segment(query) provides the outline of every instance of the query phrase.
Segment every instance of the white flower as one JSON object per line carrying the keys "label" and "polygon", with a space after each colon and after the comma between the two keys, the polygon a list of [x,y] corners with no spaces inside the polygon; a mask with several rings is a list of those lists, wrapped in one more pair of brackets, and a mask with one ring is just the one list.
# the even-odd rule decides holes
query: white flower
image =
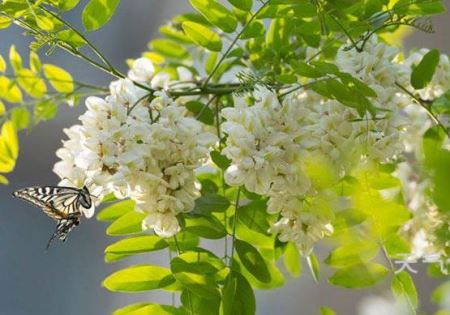
{"label": "white flower", "polygon": [[150,82],[154,74],[155,70],[152,62],[148,58],[142,57],[143,58],[139,58],[134,61],[130,71],[128,72],[128,76],[130,80],[141,82]]}

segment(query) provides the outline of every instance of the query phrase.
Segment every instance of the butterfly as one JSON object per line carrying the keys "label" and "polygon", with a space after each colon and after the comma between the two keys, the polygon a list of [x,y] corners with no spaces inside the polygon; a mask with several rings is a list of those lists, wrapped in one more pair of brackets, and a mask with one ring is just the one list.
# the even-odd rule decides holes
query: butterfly
{"label": "butterfly", "polygon": [[75,227],[79,225],[82,213],[88,218],[92,216],[94,205],[89,190],[85,185],[82,189],[77,188],[60,186],[38,186],[25,188],[16,191],[12,194],[18,198],[22,199],[40,208],[50,217],[57,221],[57,225],[56,230],[48,241],[46,249],[48,249],[55,238],[58,238],[64,242],[67,238],[69,232]]}

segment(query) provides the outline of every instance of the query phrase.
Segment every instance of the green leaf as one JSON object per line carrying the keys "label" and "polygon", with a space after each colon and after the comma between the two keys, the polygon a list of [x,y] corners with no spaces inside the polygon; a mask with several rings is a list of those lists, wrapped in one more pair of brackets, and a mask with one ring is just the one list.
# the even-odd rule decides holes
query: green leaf
{"label": "green leaf", "polygon": [[324,262],[336,268],[342,268],[357,264],[368,262],[377,256],[379,250],[379,246],[375,242],[371,241],[358,241],[353,243],[339,247],[331,252]]}
{"label": "green leaf", "polygon": [[47,93],[47,88],[44,81],[36,74],[32,71],[28,69],[22,68],[16,72],[17,77],[17,81],[24,91],[28,93],[31,96],[35,98],[41,98]]}
{"label": "green leaf", "polygon": [[188,52],[186,48],[179,44],[174,41],[167,39],[157,39],[155,40],[154,40],[149,43],[149,47],[155,51],[156,52],[164,56],[175,59],[183,59],[188,56]]}
{"label": "green leaf", "polygon": [[322,306],[321,308],[320,306],[321,315],[336,315],[336,314],[332,309],[328,307]]}
{"label": "green leaf", "polygon": [[270,215],[266,211],[267,208],[266,201],[262,200],[254,200],[246,205],[238,208],[237,213],[237,219],[247,227],[252,230],[262,234],[267,234],[270,227],[270,220],[269,222]]}
{"label": "green leaf", "polygon": [[238,272],[247,279],[253,288],[262,289],[271,289],[283,286],[285,282],[284,276],[274,263],[273,259],[267,260],[269,259],[264,259],[265,264],[267,267],[270,274],[271,280],[270,282],[264,282],[260,281],[249,271],[245,268],[240,260],[238,255],[234,257],[232,267],[234,271]]}
{"label": "green leaf", "polygon": [[162,289],[174,283],[175,280],[169,269],[163,267],[150,265],[139,265],[126,268],[114,273],[106,278],[103,282],[103,286],[109,290],[115,292],[137,292],[158,289]]}
{"label": "green leaf", "polygon": [[256,312],[256,301],[254,293],[252,288],[246,278],[238,273],[234,272],[230,272],[228,276],[222,289],[221,315],[254,315]]}
{"label": "green leaf", "polygon": [[68,43],[76,48],[80,48],[84,46],[86,42],[81,36],[72,30],[68,29],[67,30],[63,30],[57,33],[57,38],[67,43]]}
{"label": "green leaf", "polygon": [[263,22],[259,20],[254,20],[256,21],[253,21],[249,24],[248,25],[243,32],[240,37],[240,39],[245,39],[261,37],[265,35],[266,30],[265,26]]}
{"label": "green leaf", "polygon": [[416,289],[412,278],[409,273],[403,271],[398,273],[393,277],[391,287],[392,291],[396,298],[402,302],[405,302],[409,306],[411,311],[415,312],[417,308],[418,304],[418,298]]}
{"label": "green leaf", "polygon": [[61,68],[57,66],[49,64],[43,64],[43,70],[46,77],[49,81],[53,88],[57,91],[61,93],[71,93],[74,89],[74,85],[72,77],[68,72]]}
{"label": "green leaf", "polygon": [[[440,114],[450,114],[450,90],[447,90],[445,93],[435,100],[432,104],[432,108],[433,112]],[[1,65],[1,60],[0,63]]]}
{"label": "green leaf", "polygon": [[1,100],[0,102],[0,117],[4,115],[5,115],[6,111],[6,108],[3,102]]}
{"label": "green leaf", "polygon": [[[198,274],[215,275],[225,269],[225,265],[222,260],[212,253],[206,250],[198,248],[194,251],[190,251],[184,252],[178,256],[172,259],[171,264],[171,269],[173,273],[186,272]],[[223,280],[220,273],[218,280]]]}
{"label": "green leaf", "polygon": [[119,218],[125,214],[134,210],[135,209],[135,205],[134,201],[130,200],[126,200],[124,201],[118,202],[101,210],[97,215],[97,220],[102,221],[113,221]]}
{"label": "green leaf", "polygon": [[284,265],[288,272],[294,277],[299,277],[301,274],[301,259],[300,254],[294,242],[290,242],[286,244],[286,249],[284,253]]}
{"label": "green leaf", "polygon": [[184,289],[181,294],[180,299],[186,313],[188,314],[192,314],[192,310],[194,310],[196,315],[219,315],[219,310],[221,301],[220,297],[212,299],[206,299],[192,293],[188,289]]}
{"label": "green leaf", "polygon": [[217,166],[223,170],[225,170],[231,165],[231,161],[225,156],[220,153],[221,152],[215,151],[211,151],[210,155],[212,160]]}
{"label": "green leaf", "polygon": [[438,14],[446,11],[445,5],[444,5],[441,0],[414,0],[416,1],[408,0],[400,0],[395,4],[394,8],[395,12],[401,14],[405,15],[418,16],[424,16]]}
{"label": "green leaf", "polygon": [[433,303],[438,304],[444,305],[448,300],[448,298],[450,295],[450,282],[446,281],[448,282],[443,283],[432,292],[431,299]]}
{"label": "green leaf", "polygon": [[190,112],[194,114],[196,119],[208,125],[214,125],[214,114],[212,110],[205,104],[199,101],[188,101],[185,105],[185,106]]}
{"label": "green leaf", "polygon": [[199,242],[199,238],[198,236],[188,232],[182,230],[182,231],[177,234],[176,235],[176,243],[175,241],[175,237],[173,237],[165,239],[169,244],[171,250],[174,251],[185,251],[194,249],[198,246]]}
{"label": "green leaf", "polygon": [[194,294],[202,298],[209,299],[215,299],[220,298],[220,293],[212,276],[203,274],[199,274],[191,272],[176,272],[172,270],[174,276],[181,284],[185,288]]}
{"label": "green leaf", "polygon": [[237,253],[242,263],[245,267],[255,278],[264,283],[269,283],[271,280],[271,276],[267,266],[264,259],[258,251],[258,250],[248,243],[244,241],[238,240],[236,239],[234,245]]}
{"label": "green leaf", "polygon": [[[113,254],[108,257],[114,258],[118,258],[114,260],[116,260],[132,255],[149,252],[156,251],[163,249],[170,245],[163,239],[158,236],[154,235],[148,235],[144,236],[140,236],[128,238],[119,241],[115,243],[108,246],[105,250],[105,254]],[[108,262],[112,262],[109,259]]]}
{"label": "green leaf", "polygon": [[253,6],[253,0],[228,0],[228,2],[232,4],[235,7],[241,10],[250,12]]}
{"label": "green leaf", "polygon": [[306,257],[306,260],[312,276],[314,280],[314,281],[319,282],[320,278],[320,264],[315,254],[313,253],[310,254],[310,255]]}
{"label": "green leaf", "polygon": [[4,185],[8,185],[9,183],[9,181],[5,176],[1,175],[0,176],[0,184]]}
{"label": "green leaf", "polygon": [[196,200],[195,204],[194,213],[201,214],[207,214],[213,212],[223,212],[229,208],[230,204],[228,199],[224,197],[214,193],[206,193]]}
{"label": "green leaf", "polygon": [[413,70],[411,76],[411,82],[412,86],[416,89],[421,89],[427,86],[431,81],[435,72],[437,66],[438,66],[440,58],[440,54],[437,49],[433,49],[424,55],[421,61]]}
{"label": "green leaf", "polygon": [[147,214],[134,211],[130,211],[116,220],[107,228],[106,233],[112,236],[119,235],[123,235],[137,233],[142,232],[142,221],[146,218]]}
{"label": "green leaf", "polygon": [[116,9],[120,2],[120,0],[90,0],[88,4],[85,7],[82,13],[82,21],[84,26],[87,31],[93,31],[99,29],[109,21],[113,15]]}
{"label": "green leaf", "polygon": [[342,269],[338,270],[329,278],[329,282],[334,285],[343,287],[348,288],[362,288],[369,287],[374,285],[385,277],[389,272],[384,266],[379,264],[373,263],[366,264],[359,264],[355,265]]}
{"label": "green leaf", "polygon": [[304,62],[295,60],[291,62],[291,64],[296,74],[297,74],[304,77],[311,78],[319,78],[323,76],[325,74],[321,71],[320,71],[314,67]]}
{"label": "green leaf", "polygon": [[19,71],[22,67],[22,59],[20,55],[17,51],[15,45],[10,46],[9,55],[10,62],[14,70],[15,71]]}
{"label": "green leaf", "polygon": [[220,221],[215,217],[211,215],[195,215],[188,217],[186,217],[185,222],[185,226],[184,231],[197,235],[204,238],[211,239],[220,239],[226,236],[226,231],[224,226],[221,221]]}
{"label": "green leaf", "polygon": [[200,13],[211,23],[219,28],[225,32],[229,33],[234,32],[237,26],[237,20],[234,14],[225,7],[219,3],[215,0],[190,0],[191,5]]}
{"label": "green leaf", "polygon": [[34,115],[40,120],[48,120],[54,118],[56,115],[58,108],[57,104],[55,103],[51,100],[45,100],[47,101],[40,102],[35,105],[34,110]]}
{"label": "green leaf", "polygon": [[30,120],[30,114],[26,108],[22,107],[16,107],[12,109],[11,114],[11,119],[15,126],[17,130],[20,130],[25,129],[29,126]]}
{"label": "green leaf", "polygon": [[222,48],[222,42],[219,35],[201,24],[193,22],[187,21],[182,23],[182,27],[187,36],[193,41],[199,45],[211,51],[221,52]]}

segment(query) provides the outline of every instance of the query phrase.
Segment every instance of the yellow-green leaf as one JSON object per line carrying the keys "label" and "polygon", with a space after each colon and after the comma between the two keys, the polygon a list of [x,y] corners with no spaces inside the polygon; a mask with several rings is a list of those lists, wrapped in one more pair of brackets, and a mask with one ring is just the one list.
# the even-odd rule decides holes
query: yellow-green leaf
{"label": "yellow-green leaf", "polygon": [[236,29],[237,25],[237,20],[234,14],[225,7],[219,3],[215,0],[190,0],[191,5],[200,13],[212,24],[216,26],[225,32],[230,33]]}
{"label": "yellow-green leaf", "polygon": [[10,62],[14,70],[17,71],[21,69],[22,67],[22,59],[20,55],[17,51],[15,45],[13,45],[10,47],[9,56]]}
{"label": "yellow-green leaf", "polygon": [[19,130],[25,129],[29,126],[30,120],[30,115],[27,109],[23,107],[17,107],[12,109],[11,114],[11,118],[14,124],[18,131]]}
{"label": "yellow-green leaf", "polygon": [[360,263],[364,263],[369,261],[377,256],[379,250],[379,246],[375,242],[371,241],[359,241],[343,246],[339,247],[331,252],[325,261],[328,264],[332,266],[337,268],[341,268]]}
{"label": "yellow-green leaf", "polygon": [[46,94],[47,90],[44,80],[42,79],[32,71],[25,68],[23,68],[16,72],[17,76],[17,81],[22,89],[26,92],[31,96],[35,98],[41,98]]}
{"label": "yellow-green leaf", "polygon": [[82,20],[83,24],[87,31],[91,31],[96,30],[100,28],[110,20],[121,0],[90,0],[84,9],[82,15]]}
{"label": "yellow-green leaf", "polygon": [[136,292],[157,289],[161,289],[167,287],[175,282],[175,279],[172,275],[171,271],[167,268],[151,265],[139,265],[126,268],[114,273],[106,278],[103,282],[103,286],[109,290],[115,292]]}
{"label": "yellow-green leaf", "polygon": [[7,65],[2,55],[0,53],[0,72],[5,72],[7,68]]}
{"label": "yellow-green leaf", "polygon": [[9,182],[7,178],[5,176],[1,175],[0,176],[0,184],[7,185],[9,184]]}
{"label": "yellow-green leaf", "polygon": [[3,116],[5,114],[6,110],[6,108],[3,102],[1,100],[0,102],[0,116]]}
{"label": "yellow-green leaf", "polygon": [[72,77],[67,71],[57,66],[49,64],[44,64],[43,69],[46,77],[55,90],[61,93],[70,93],[74,90],[74,85]]}
{"label": "yellow-green leaf", "polygon": [[31,50],[30,53],[29,59],[30,67],[33,72],[37,73],[41,71],[42,65],[39,56],[36,52]]}
{"label": "yellow-green leaf", "polygon": [[53,20],[49,17],[41,14],[37,16],[36,17],[36,23],[38,26],[40,28],[45,31],[49,32],[53,30],[55,25],[54,26]]}
{"label": "yellow-green leaf", "polygon": [[0,98],[2,98],[11,103],[18,103],[22,101],[22,93],[21,91],[15,83],[9,79],[5,77],[0,77]]}
{"label": "yellow-green leaf", "polygon": [[9,17],[5,16],[0,16],[0,29],[4,29],[9,27],[12,23],[12,21]]}
{"label": "yellow-green leaf", "polygon": [[329,278],[329,282],[334,285],[343,287],[348,288],[363,288],[372,286],[378,282],[386,276],[390,272],[383,265],[372,263],[362,264],[354,265],[348,268],[340,269],[334,273],[334,275]]}
{"label": "yellow-green leaf", "polygon": [[187,21],[182,23],[182,27],[187,36],[193,40],[193,41],[201,46],[206,48],[211,51],[217,51],[217,52],[222,50],[222,43],[220,38],[218,34],[212,31],[208,28],[198,23]]}

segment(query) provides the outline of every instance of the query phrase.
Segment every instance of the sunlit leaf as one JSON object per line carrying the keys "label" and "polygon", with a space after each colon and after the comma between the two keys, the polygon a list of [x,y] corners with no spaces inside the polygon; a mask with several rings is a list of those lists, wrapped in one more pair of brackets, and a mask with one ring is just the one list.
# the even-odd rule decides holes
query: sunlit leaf
{"label": "sunlit leaf", "polygon": [[125,214],[134,210],[135,206],[135,205],[134,201],[130,200],[124,200],[126,201],[121,201],[116,203],[101,210],[97,215],[97,219],[101,221],[113,221],[119,218]]}
{"label": "sunlit leaf", "polygon": [[74,89],[74,85],[72,77],[67,71],[57,66],[49,64],[44,64],[43,69],[45,75],[48,80],[55,90],[61,93],[71,93]]}
{"label": "sunlit leaf", "polygon": [[28,69],[22,68],[16,72],[17,81],[22,89],[31,96],[35,98],[42,98],[46,94],[47,90],[45,83],[37,74],[32,71]]}
{"label": "sunlit leaf", "polygon": [[225,7],[215,0],[190,0],[191,5],[200,13],[212,24],[216,26],[225,32],[230,33],[236,29],[237,25],[237,20],[233,13]]}
{"label": "sunlit leaf", "polygon": [[22,107],[16,107],[11,110],[11,119],[18,131],[19,130],[25,129],[29,126],[30,122],[30,114],[28,110],[26,108]]}
{"label": "sunlit leaf", "polygon": [[417,293],[413,280],[409,273],[403,271],[394,275],[392,281],[391,288],[396,298],[402,302],[405,301],[408,306],[409,306],[411,311],[415,312],[417,308],[418,304],[418,300]]}
{"label": "sunlit leaf", "polygon": [[9,55],[10,62],[14,70],[17,71],[21,69],[22,67],[22,59],[20,55],[17,51],[15,45],[10,46]]}
{"label": "sunlit leaf", "polygon": [[82,15],[82,19],[84,27],[88,31],[92,31],[96,30],[100,28],[110,20],[121,0],[90,0],[83,10]]}
{"label": "sunlit leaf", "polygon": [[187,36],[193,41],[199,45],[211,51],[222,51],[222,42],[219,35],[201,24],[193,22],[187,21],[182,23],[182,27]]}
{"label": "sunlit leaf", "polygon": [[133,211],[130,211],[119,218],[112,223],[108,228],[106,232],[109,235],[123,235],[137,233],[142,232],[142,222],[147,215],[145,213],[141,213]]}
{"label": "sunlit leaf", "polygon": [[325,261],[329,265],[337,268],[341,268],[356,264],[368,262],[369,261],[377,256],[379,250],[379,246],[375,242],[369,241],[358,241],[350,244],[339,247],[331,252]]}
{"label": "sunlit leaf", "polygon": [[136,266],[133,266],[116,272],[107,277],[103,282],[103,286],[109,290],[115,292],[137,292],[158,289],[162,289],[174,283],[175,281],[169,269],[163,267],[150,265],[140,265]]}
{"label": "sunlit leaf", "polygon": [[300,276],[301,272],[301,257],[299,252],[294,242],[290,242],[286,244],[286,249],[284,253],[284,265],[289,273],[294,277],[296,277]]}
{"label": "sunlit leaf", "polygon": [[348,288],[362,288],[369,287],[374,285],[385,277],[389,272],[386,268],[382,265],[374,263],[370,263],[366,264],[359,264],[351,266],[347,268],[337,270],[329,279],[329,282],[334,285],[343,287]]}
{"label": "sunlit leaf", "polygon": [[156,235],[144,235],[146,236],[141,236],[126,238],[108,246],[105,250],[105,254],[112,254],[114,255],[109,257],[119,258],[137,254],[155,251],[163,249],[170,245],[163,239]]}

